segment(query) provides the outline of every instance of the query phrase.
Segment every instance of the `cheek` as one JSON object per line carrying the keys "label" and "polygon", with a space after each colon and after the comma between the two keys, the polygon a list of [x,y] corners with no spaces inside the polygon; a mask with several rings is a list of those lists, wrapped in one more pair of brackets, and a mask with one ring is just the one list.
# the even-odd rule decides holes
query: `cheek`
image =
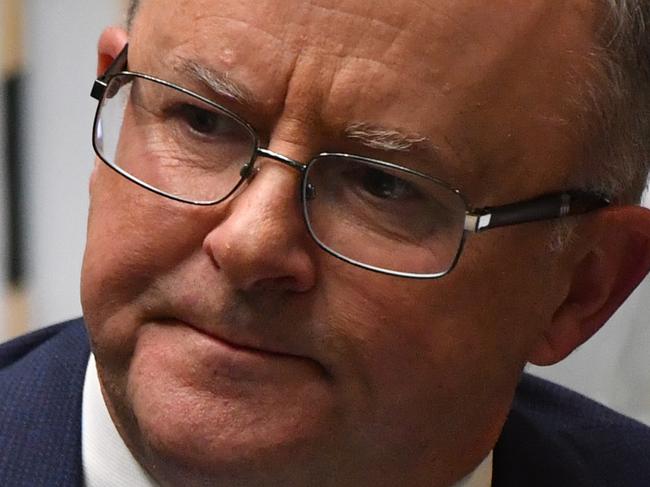
{"label": "cheek", "polygon": [[[443,279],[430,281],[415,281],[352,271],[339,271],[336,278],[346,286],[339,300],[329,303],[329,309],[346,311],[336,322],[349,347],[349,366],[355,370],[345,372],[359,381],[359,395],[363,394],[366,407],[386,424],[426,424],[408,418],[424,415],[443,428],[449,427],[450,436],[457,424],[441,425],[431,417],[461,418],[458,411],[480,423],[485,416],[502,414],[506,409],[526,359],[528,349],[539,325],[548,319],[549,308],[544,300],[526,300],[526,307],[512,297],[517,293],[541,294],[546,277],[531,280],[529,272],[520,274],[518,270],[530,264],[530,255],[507,259],[497,258],[504,253],[518,255],[515,249],[481,250],[478,245],[464,257],[465,262]],[[340,276],[352,276],[347,281]]]}
{"label": "cheek", "polygon": [[[132,193],[129,188],[124,188],[127,183],[112,185],[101,184],[98,176],[94,184],[88,223],[87,241],[82,272],[82,290],[84,300],[92,300],[87,310],[93,310],[111,301],[123,301],[130,295],[135,294],[153,275],[151,267],[156,263],[151,257],[162,254],[153,248],[159,228],[151,223],[157,220],[151,220],[146,207],[138,204],[138,198],[132,199],[123,197],[124,189],[128,193]],[[107,179],[115,179],[111,176]]]}
{"label": "cheek", "polygon": [[210,228],[212,215],[206,210],[175,202],[157,195],[137,186],[109,169],[103,167],[93,176],[88,226],[87,245],[84,260],[84,277],[90,279],[90,288],[105,285],[112,287],[115,280],[121,281],[121,285],[131,288],[154,278],[166,269],[173,268],[184,256],[201,248],[202,240]]}
{"label": "cheek", "polygon": [[[349,285],[337,300],[330,298],[329,308],[339,313],[330,322],[343,343],[339,348],[342,357],[333,375],[340,385],[340,396],[345,402],[342,409],[349,412],[347,431],[355,431],[361,424],[365,432],[358,450],[365,451],[369,445],[393,444],[401,462],[424,455],[440,453],[450,448],[467,449],[468,444],[459,444],[458,431],[466,429],[473,431],[472,448],[481,448],[493,438],[494,425],[504,416],[520,370],[499,358],[500,348],[487,330],[470,322],[478,319],[461,306],[463,292],[449,291],[441,282],[407,281],[365,273],[356,275],[360,278],[356,286]],[[339,280],[344,272],[338,272]]]}
{"label": "cheek", "polygon": [[[198,215],[193,208],[173,202],[149,192],[129,182],[109,169],[101,168],[93,176],[86,248],[82,271],[81,294],[84,316],[93,333],[98,334],[100,327],[106,327],[108,320],[130,313],[130,308],[141,295],[155,287],[156,281],[174,270],[185,260],[200,250],[206,224],[206,215]],[[129,319],[119,320],[121,327],[134,326],[135,316],[129,315]],[[125,329],[124,334],[133,331]]]}

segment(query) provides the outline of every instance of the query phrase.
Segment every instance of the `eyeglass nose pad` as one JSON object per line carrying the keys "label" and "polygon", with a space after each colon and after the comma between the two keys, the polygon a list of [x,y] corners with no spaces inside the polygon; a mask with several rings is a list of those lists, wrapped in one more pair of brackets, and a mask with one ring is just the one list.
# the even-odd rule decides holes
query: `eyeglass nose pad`
{"label": "eyeglass nose pad", "polygon": [[316,188],[312,185],[314,184],[309,183],[306,187],[305,196],[306,200],[310,201],[316,198]]}
{"label": "eyeglass nose pad", "polygon": [[240,173],[241,178],[250,180],[253,179],[259,170],[259,168],[255,167],[254,163],[252,162],[246,164],[241,168]]}

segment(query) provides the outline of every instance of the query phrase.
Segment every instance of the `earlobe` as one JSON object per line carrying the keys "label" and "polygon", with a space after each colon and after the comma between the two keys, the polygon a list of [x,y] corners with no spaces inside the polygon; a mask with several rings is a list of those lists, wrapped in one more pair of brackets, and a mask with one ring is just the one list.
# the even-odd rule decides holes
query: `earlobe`
{"label": "earlobe", "polygon": [[102,32],[98,44],[98,53],[97,76],[102,75],[122,50],[128,41],[128,34],[124,29],[117,27],[109,27]]}
{"label": "earlobe", "polygon": [[551,365],[563,359],[600,329],[641,282],[650,270],[650,210],[640,207],[629,206],[609,208],[594,216],[596,228],[588,249],[576,261],[571,273],[571,281],[564,299],[555,312],[551,322],[530,354],[529,361],[537,365]]}

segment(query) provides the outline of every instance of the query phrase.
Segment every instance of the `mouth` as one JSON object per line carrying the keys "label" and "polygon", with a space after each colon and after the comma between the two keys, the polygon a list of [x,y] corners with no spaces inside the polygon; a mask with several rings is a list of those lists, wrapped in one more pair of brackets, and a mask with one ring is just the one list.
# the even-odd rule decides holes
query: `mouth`
{"label": "mouth", "polygon": [[212,332],[209,332],[204,329],[188,323],[185,323],[186,326],[199,333],[209,338],[230,349],[234,352],[249,353],[254,354],[267,355],[271,357],[277,357],[296,358],[296,359],[305,358],[293,354],[276,351],[271,349],[245,345],[226,339]]}
{"label": "mouth", "polygon": [[282,350],[275,347],[263,345],[254,345],[238,340],[232,340],[205,328],[182,320],[168,319],[160,322],[169,325],[180,326],[190,330],[212,343],[215,347],[231,357],[236,358],[256,361],[261,360],[266,362],[271,361],[292,362],[315,369],[320,375],[327,378],[331,378],[329,371],[319,362],[311,357]]}

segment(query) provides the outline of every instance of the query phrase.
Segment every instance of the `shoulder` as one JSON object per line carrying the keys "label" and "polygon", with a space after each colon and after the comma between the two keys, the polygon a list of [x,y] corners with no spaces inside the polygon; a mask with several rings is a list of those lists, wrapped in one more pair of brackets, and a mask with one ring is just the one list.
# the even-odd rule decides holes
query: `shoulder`
{"label": "shoulder", "polygon": [[0,456],[0,485],[77,485],[81,471],[80,461],[81,400],[86,367],[90,349],[83,320],[75,320],[31,333],[0,345],[0,442],[2,449]]}
{"label": "shoulder", "polygon": [[8,368],[24,359],[29,359],[31,353],[37,353],[43,349],[63,347],[64,349],[68,345],[83,345],[87,339],[82,319],[79,319],[63,323],[38,330],[19,337],[7,342],[0,344],[0,374]]}
{"label": "shoulder", "polygon": [[529,375],[524,375],[517,390],[512,408],[495,451],[495,486],[523,485],[534,486],[549,485],[550,480],[556,485],[589,486],[622,486],[629,487],[650,485],[650,428],[581,395],[558,385]]}

